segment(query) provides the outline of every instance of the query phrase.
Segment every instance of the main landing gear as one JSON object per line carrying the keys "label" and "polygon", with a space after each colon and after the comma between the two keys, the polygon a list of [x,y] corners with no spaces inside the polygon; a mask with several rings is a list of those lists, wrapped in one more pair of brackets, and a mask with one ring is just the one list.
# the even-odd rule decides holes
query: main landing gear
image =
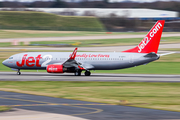
{"label": "main landing gear", "polygon": [[90,76],[91,74],[91,72],[89,71],[85,71],[84,75],[85,73],[85,76]]}
{"label": "main landing gear", "polygon": [[17,75],[21,75],[21,73],[19,69],[17,72]]}
{"label": "main landing gear", "polygon": [[79,70],[75,72],[74,75],[77,76],[81,76],[81,72],[83,71]]}
{"label": "main landing gear", "polygon": [[[79,70],[75,72],[74,75],[77,76],[81,76],[81,72],[83,71]],[[85,73],[85,76],[90,76],[91,74],[91,72],[89,71],[85,71],[84,75]]]}

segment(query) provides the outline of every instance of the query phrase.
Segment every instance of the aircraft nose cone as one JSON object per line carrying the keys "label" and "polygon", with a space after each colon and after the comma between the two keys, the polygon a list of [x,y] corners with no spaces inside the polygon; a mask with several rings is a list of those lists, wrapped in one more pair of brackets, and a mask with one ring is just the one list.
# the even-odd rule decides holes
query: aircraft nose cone
{"label": "aircraft nose cone", "polygon": [[5,60],[1,63],[6,66],[7,64],[7,60]]}

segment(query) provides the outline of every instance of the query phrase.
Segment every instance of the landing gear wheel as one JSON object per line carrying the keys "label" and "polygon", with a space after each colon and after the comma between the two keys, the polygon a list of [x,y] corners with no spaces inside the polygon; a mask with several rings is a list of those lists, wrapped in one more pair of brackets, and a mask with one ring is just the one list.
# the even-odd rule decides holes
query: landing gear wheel
{"label": "landing gear wheel", "polygon": [[76,76],[81,76],[81,71],[77,71],[73,74]]}
{"label": "landing gear wheel", "polygon": [[17,75],[21,75],[21,72],[19,71],[18,70]]}
{"label": "landing gear wheel", "polygon": [[84,76],[90,76],[91,74],[91,72],[90,71],[86,71],[84,74],[86,75]]}

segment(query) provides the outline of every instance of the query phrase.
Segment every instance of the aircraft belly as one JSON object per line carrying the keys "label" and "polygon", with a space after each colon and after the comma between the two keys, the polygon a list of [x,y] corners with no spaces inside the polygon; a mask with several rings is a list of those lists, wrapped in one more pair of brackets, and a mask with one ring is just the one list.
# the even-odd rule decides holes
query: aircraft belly
{"label": "aircraft belly", "polygon": [[134,59],[133,62],[129,61],[130,60],[120,61],[98,61],[91,63],[94,67],[94,70],[110,70],[121,69],[137,66],[142,65],[148,63],[157,59],[158,58],[147,58],[149,59],[145,58],[141,58],[141,60],[137,59]]}
{"label": "aircraft belly", "polygon": [[119,69],[123,68],[123,67],[125,63],[126,62],[112,61],[98,61],[91,64],[94,66],[95,70],[108,70]]}

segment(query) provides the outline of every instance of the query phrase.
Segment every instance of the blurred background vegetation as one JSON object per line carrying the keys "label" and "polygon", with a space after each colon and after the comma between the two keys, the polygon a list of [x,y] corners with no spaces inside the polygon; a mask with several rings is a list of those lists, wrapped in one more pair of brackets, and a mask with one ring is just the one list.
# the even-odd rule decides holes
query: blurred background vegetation
{"label": "blurred background vegetation", "polygon": [[[15,29],[38,30],[52,30],[75,31],[105,31],[103,30],[110,31],[119,32],[119,31],[123,32],[130,31],[148,31],[150,27],[154,24],[154,22],[160,19],[165,19],[166,21],[164,31],[172,32],[173,31],[180,31],[179,13],[180,11],[180,1],[176,0],[172,1],[165,1],[143,2],[144,1],[139,2],[135,2],[130,0],[126,0],[119,2],[118,1],[112,2],[112,0],[58,0],[40,1],[36,0],[32,1],[23,1],[18,0],[14,1],[0,1],[0,29]],[[146,13],[147,17],[137,17],[146,11],[142,10],[145,8],[151,10]],[[160,16],[155,15],[148,18],[149,12],[153,12],[153,9],[155,13],[158,11]],[[99,13],[93,8],[101,8],[104,15],[98,16]],[[169,12],[175,12],[176,16],[169,16]],[[120,10],[120,8],[123,15],[119,15],[116,10]],[[79,16],[80,9],[86,9]],[[137,16],[128,17],[135,13],[136,12]],[[109,12],[111,8],[114,9],[114,11]],[[135,11],[139,8],[139,12]],[[9,10],[10,12],[4,12]],[[47,11],[49,13],[43,13]],[[64,9],[60,11],[63,7]],[[13,13],[12,11],[17,11]],[[77,9],[70,9],[75,8]],[[48,14],[53,13],[55,14]]]}
{"label": "blurred background vegetation", "polygon": [[0,25],[1,29],[15,29],[34,30],[52,30],[77,31],[102,31],[104,30],[103,25],[99,22],[97,18],[93,17],[88,17],[78,16],[80,17],[72,16],[61,16],[49,13],[38,12],[28,11],[1,11],[0,14]]}

